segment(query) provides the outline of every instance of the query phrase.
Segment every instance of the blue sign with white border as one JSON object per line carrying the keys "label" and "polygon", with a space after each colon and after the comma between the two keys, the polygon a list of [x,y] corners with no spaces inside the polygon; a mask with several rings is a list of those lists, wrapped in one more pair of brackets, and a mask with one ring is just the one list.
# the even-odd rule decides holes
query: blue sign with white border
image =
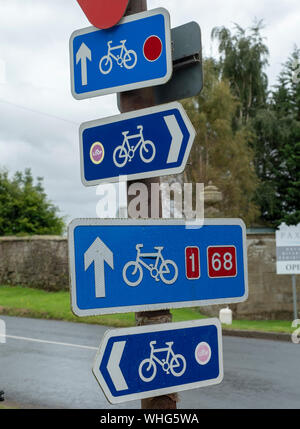
{"label": "blue sign with white border", "polygon": [[105,334],[94,362],[93,372],[110,403],[115,404],[127,401],[162,395],[221,383],[223,376],[223,359],[221,325],[218,319],[206,319],[186,322],[156,325],[114,330],[109,331]]}
{"label": "blue sign with white border", "polygon": [[106,30],[100,30],[94,27],[90,27],[75,31],[72,35],[70,41],[71,87],[73,96],[77,99],[81,99],[163,84],[170,80],[173,70],[171,50],[171,41],[170,18],[168,11],[162,7],[123,18],[118,25]]}
{"label": "blue sign with white border", "polygon": [[180,173],[184,170],[196,133],[185,111],[180,103],[175,102],[169,104],[140,110],[96,121],[87,122],[81,125],[80,132],[81,180],[86,187],[110,182],[118,182],[120,176],[127,176],[127,181]]}
{"label": "blue sign with white border", "polygon": [[219,219],[205,220],[202,225],[198,223],[190,224],[176,220],[122,220],[80,219],[72,222],[68,228],[71,281],[72,310],[79,317],[95,315],[176,308],[228,303],[244,302],[248,295],[246,232],[245,224],[240,219]]}

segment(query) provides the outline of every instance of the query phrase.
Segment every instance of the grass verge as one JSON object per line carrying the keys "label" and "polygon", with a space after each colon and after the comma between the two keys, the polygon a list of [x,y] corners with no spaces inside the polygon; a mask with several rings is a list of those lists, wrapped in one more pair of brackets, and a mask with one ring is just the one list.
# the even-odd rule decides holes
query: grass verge
{"label": "grass verge", "polygon": [[[70,309],[70,293],[65,291],[57,292],[49,292],[22,287],[0,286],[0,314],[5,315],[23,317],[40,318],[52,320],[57,320],[81,323],[85,323],[116,327],[126,327],[135,325],[134,313],[79,318],[72,313]],[[262,321],[234,320],[231,326],[223,326],[227,329],[246,330],[267,332],[292,333],[294,329],[289,321]],[[173,318],[173,322],[185,321],[205,318],[206,316],[201,315],[198,309],[193,308],[172,310]]]}

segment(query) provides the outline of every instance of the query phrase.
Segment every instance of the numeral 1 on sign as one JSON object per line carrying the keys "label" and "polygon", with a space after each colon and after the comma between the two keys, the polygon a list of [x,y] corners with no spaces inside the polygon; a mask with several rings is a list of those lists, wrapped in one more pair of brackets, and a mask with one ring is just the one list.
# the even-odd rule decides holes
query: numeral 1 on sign
{"label": "numeral 1 on sign", "polygon": [[199,248],[197,247],[187,247],[185,250],[186,275],[186,277],[190,280],[195,280],[200,278],[200,257]]}

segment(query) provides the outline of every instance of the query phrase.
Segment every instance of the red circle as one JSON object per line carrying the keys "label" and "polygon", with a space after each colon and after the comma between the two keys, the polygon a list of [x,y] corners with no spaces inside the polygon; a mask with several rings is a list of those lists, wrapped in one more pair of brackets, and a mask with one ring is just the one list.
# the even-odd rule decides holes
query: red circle
{"label": "red circle", "polygon": [[145,58],[149,61],[156,61],[161,55],[163,47],[162,43],[159,37],[157,36],[150,36],[146,41],[144,45],[144,54]]}

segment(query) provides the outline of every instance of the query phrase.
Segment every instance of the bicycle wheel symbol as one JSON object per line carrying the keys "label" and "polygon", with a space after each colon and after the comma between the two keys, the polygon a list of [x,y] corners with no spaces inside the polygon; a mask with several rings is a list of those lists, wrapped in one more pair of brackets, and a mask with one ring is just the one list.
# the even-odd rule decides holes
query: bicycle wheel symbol
{"label": "bicycle wheel symbol", "polygon": [[123,278],[127,284],[128,285],[132,287],[134,287],[138,286],[141,282],[143,278],[143,271],[141,266],[134,261],[130,261],[124,266],[123,271]]}

